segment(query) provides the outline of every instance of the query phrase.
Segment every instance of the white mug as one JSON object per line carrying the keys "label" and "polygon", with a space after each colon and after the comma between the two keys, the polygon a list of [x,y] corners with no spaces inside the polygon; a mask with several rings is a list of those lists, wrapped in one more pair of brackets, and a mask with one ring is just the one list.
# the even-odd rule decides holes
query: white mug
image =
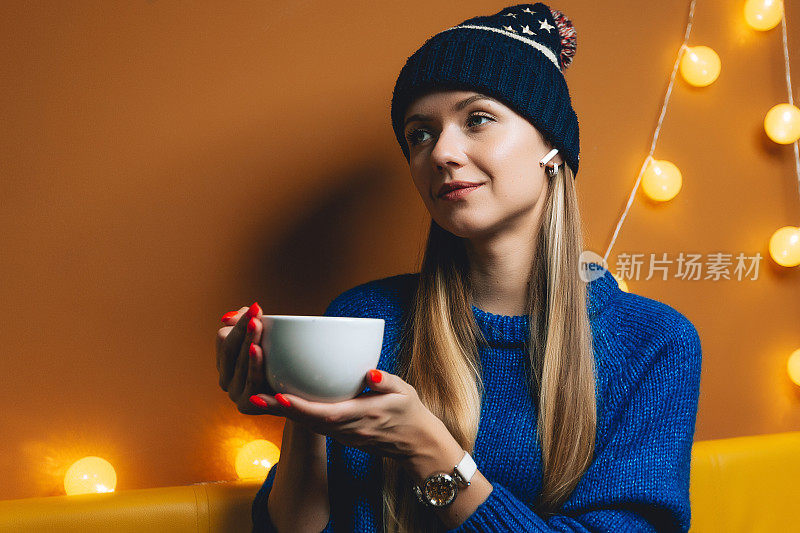
{"label": "white mug", "polygon": [[378,365],[382,346],[385,321],[381,319],[366,318],[286,315],[263,315],[264,331],[261,340],[267,382],[276,392],[296,395],[308,400],[320,402],[337,402],[355,397],[367,386],[366,373]]}

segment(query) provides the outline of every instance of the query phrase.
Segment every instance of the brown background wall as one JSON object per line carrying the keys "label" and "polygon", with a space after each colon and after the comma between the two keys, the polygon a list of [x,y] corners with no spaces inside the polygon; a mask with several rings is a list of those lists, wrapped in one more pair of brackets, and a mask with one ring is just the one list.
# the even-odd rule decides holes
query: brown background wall
{"label": "brown background wall", "polygon": [[[500,2],[176,2],[154,1],[0,3],[3,128],[0,308],[3,386],[0,392],[0,499],[63,494],[62,475],[69,463],[85,455],[101,455],[117,467],[119,490],[232,479],[234,447],[253,437],[280,441],[282,419],[241,415],[217,385],[213,339],[222,313],[259,300],[267,314],[321,314],[332,297],[357,283],[415,269],[428,215],[413,186],[388,120],[392,86],[406,58],[429,36],[476,14],[492,14],[508,4]],[[684,175],[683,191],[669,203],[655,206],[637,197],[609,260],[613,268],[618,253],[757,253],[768,258],[767,239],[777,227],[800,224],[800,209],[791,148],[769,142],[761,125],[766,110],[787,98],[779,27],[761,34],[744,26],[740,2],[698,1],[691,43],[712,46],[722,58],[722,74],[712,86],[697,90],[678,78],[654,157],[676,161]],[[578,182],[590,249],[603,254],[648,148],[689,9],[686,0],[657,2],[565,0],[552,5],[574,20],[579,50],[567,77],[581,125],[581,169]],[[630,281],[631,290],[674,306],[697,325],[705,349],[696,440],[800,429],[800,391],[786,378],[786,357],[800,345],[800,269],[781,269],[765,258],[756,281]],[[800,76],[800,3],[788,2],[788,19],[796,78]]]}

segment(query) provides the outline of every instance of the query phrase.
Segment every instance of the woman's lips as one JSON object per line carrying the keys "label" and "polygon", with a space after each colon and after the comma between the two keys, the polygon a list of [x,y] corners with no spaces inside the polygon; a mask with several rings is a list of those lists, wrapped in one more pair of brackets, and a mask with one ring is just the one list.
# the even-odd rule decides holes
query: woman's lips
{"label": "woman's lips", "polygon": [[481,184],[476,186],[461,188],[453,190],[439,197],[445,200],[457,200],[463,198],[471,192],[483,185]]}

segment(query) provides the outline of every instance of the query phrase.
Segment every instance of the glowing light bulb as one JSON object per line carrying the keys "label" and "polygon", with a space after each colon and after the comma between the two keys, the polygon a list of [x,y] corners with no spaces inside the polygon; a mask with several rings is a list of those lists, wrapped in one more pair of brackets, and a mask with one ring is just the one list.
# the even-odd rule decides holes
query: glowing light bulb
{"label": "glowing light bulb", "polygon": [[680,191],[682,184],[682,177],[678,167],[669,161],[652,159],[647,166],[642,178],[641,184],[644,192],[648,197],[656,201],[667,201],[671,199]]}
{"label": "glowing light bulb", "polygon": [[701,87],[709,85],[716,80],[720,73],[721,63],[718,54],[711,48],[704,46],[687,47],[680,61],[680,71],[683,78],[689,83],[694,86]]}
{"label": "glowing light bulb", "polygon": [[626,282],[621,278],[613,274],[612,275],[617,282],[619,286],[620,289],[625,292],[629,292],[628,286]]}
{"label": "glowing light bulb", "polygon": [[800,386],[800,349],[797,349],[790,355],[787,361],[787,370],[790,378],[796,385]]}
{"label": "glowing light bulb", "polygon": [[64,480],[66,495],[113,492],[115,490],[117,479],[115,470],[109,462],[102,458],[95,456],[88,456],[74,462],[68,469],[65,475]]}
{"label": "glowing light bulb", "polygon": [[280,453],[280,449],[270,441],[262,439],[258,439],[249,442],[242,447],[237,454],[235,461],[235,469],[239,478],[255,478],[264,479],[268,473],[270,468],[278,461]]}
{"label": "glowing light bulb", "polygon": [[744,5],[744,16],[747,23],[754,29],[761,31],[765,31],[773,28],[780,22],[783,16],[783,0],[747,0]]}
{"label": "glowing light bulb", "polygon": [[769,243],[769,249],[772,259],[778,264],[782,266],[789,267],[800,265],[800,227],[786,226],[775,231],[771,237]]}
{"label": "glowing light bulb", "polygon": [[770,139],[777,143],[784,144],[790,144],[796,141],[800,138],[800,110],[795,106],[788,103],[774,105],[767,113],[764,120],[764,128]]}

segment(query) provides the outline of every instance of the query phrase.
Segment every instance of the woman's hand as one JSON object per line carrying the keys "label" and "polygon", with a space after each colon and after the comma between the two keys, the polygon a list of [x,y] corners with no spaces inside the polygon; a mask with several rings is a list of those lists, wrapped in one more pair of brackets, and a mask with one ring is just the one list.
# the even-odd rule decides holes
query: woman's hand
{"label": "woman's hand", "polygon": [[261,335],[269,335],[268,328],[265,328],[261,320],[263,314],[259,305],[255,302],[250,308],[244,307],[223,315],[222,322],[226,325],[218,330],[216,341],[217,367],[219,378],[219,386],[226,392],[242,414],[274,414],[284,416],[279,413],[270,413],[252,403],[248,398],[259,393],[268,406],[277,406],[273,391],[267,382],[263,365],[264,356],[260,343]]}
{"label": "woman's hand", "polygon": [[371,390],[352,399],[331,403],[309,401],[295,395],[279,394],[280,400],[287,400],[289,405],[277,404],[273,398],[260,393],[258,397],[271,403],[266,407],[262,408],[261,412],[285,417],[292,420],[314,432],[327,435],[348,446],[359,448],[369,453],[404,459],[413,456],[423,446],[429,446],[433,437],[444,424],[422,404],[415,389],[397,375],[370,369],[365,379]]}

